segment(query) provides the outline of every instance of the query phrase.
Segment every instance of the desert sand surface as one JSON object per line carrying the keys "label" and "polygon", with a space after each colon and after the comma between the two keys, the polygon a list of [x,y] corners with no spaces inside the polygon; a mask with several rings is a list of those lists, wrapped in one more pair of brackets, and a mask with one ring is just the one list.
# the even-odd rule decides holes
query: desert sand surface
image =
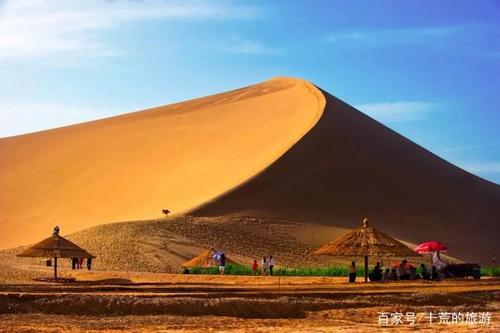
{"label": "desert sand surface", "polygon": [[[260,260],[263,256],[273,255],[278,267],[322,267],[340,264],[345,266],[350,259],[355,259],[360,263],[362,258],[348,258],[313,255],[314,251],[332,238],[347,233],[348,229],[325,225],[301,223],[287,220],[269,219],[235,216],[209,217],[179,216],[165,219],[113,223],[93,227],[68,235],[68,239],[81,246],[97,257],[93,262],[93,268],[98,270],[115,271],[174,273],[181,272],[184,263],[211,247],[225,252],[229,258],[242,265],[250,267],[254,259]],[[26,275],[22,267],[36,267],[38,271],[42,266],[44,258],[20,258],[16,256],[24,247],[0,251],[0,270],[11,272],[13,277]],[[395,262],[398,258],[384,258],[370,257],[369,261],[372,266],[377,261],[381,261],[385,266]],[[430,263],[427,255],[410,260],[416,265],[421,262]],[[70,267],[70,259],[60,259],[59,267],[64,270]],[[411,248],[415,244],[407,243]]]}
{"label": "desert sand surface", "polygon": [[[117,331],[122,330],[143,332],[160,331],[227,331],[234,332],[257,331],[262,332],[279,331],[320,332],[343,331],[351,332],[370,331],[410,331],[416,329],[434,331],[445,329],[452,332],[474,331],[481,332],[493,332],[498,330],[499,297],[500,281],[496,278],[479,280],[449,280],[438,282],[348,283],[342,278],[291,277],[285,282],[279,282],[279,277],[209,276],[194,276],[154,273],[134,273],[120,272],[120,276],[128,281],[113,279],[118,272],[72,272],[79,282],[68,284],[22,284],[0,285],[0,329],[6,331]],[[446,312],[490,313],[491,317],[489,325],[441,324],[436,321],[430,325],[424,314]],[[414,328],[405,323],[397,327],[383,327],[378,324],[379,312],[413,312],[422,317]]]}
{"label": "desert sand surface", "polygon": [[32,243],[42,238],[57,223],[68,233],[107,222],[156,218],[162,216],[161,210],[165,208],[174,213],[185,212],[218,196],[253,177],[272,163],[304,135],[318,120],[325,106],[324,97],[312,84],[302,80],[279,78],[259,84],[225,93],[116,117],[30,134],[0,139],[0,208],[2,212],[0,219],[0,247],[5,248]]}
{"label": "desert sand surface", "polygon": [[[166,208],[179,216],[186,214],[232,221],[235,216],[291,221],[307,225],[332,226],[330,239],[335,238],[340,230],[358,227],[363,217],[369,217],[373,226],[401,240],[413,243],[436,239],[448,245],[451,255],[464,260],[489,264],[499,250],[496,227],[500,221],[500,187],[457,168],[304,80],[287,78],[280,78],[225,93],[116,117],[30,134],[0,139],[0,248],[4,249],[32,243],[46,237],[55,224],[61,225],[64,235],[108,222],[154,219],[161,217],[161,210]],[[172,241],[211,245],[209,241],[192,240],[190,232]],[[167,266],[177,266],[186,255],[169,256]],[[246,260],[259,251],[250,249],[244,253],[234,253]],[[157,248],[158,242],[146,241],[136,246]],[[103,240],[81,239],[91,249],[93,242],[103,244]],[[290,252],[303,245],[286,242]],[[268,234],[260,232],[251,239],[266,238]],[[138,258],[130,257],[127,262],[139,262]],[[107,244],[109,252],[116,248]],[[302,247],[305,253],[311,249]]]}

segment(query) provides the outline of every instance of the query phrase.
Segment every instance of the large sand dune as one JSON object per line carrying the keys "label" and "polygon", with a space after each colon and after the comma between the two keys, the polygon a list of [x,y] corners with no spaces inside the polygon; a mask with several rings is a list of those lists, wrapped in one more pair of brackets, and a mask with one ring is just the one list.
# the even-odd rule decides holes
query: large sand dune
{"label": "large sand dune", "polygon": [[165,207],[177,214],[189,213],[200,216],[244,215],[292,220],[343,227],[356,227],[363,216],[369,216],[375,226],[401,239],[416,242],[434,238],[447,243],[455,256],[487,262],[499,249],[495,227],[500,221],[500,187],[457,168],[303,80],[279,78],[231,92],[111,118],[32,134],[0,139],[0,248],[32,243],[48,234],[55,223],[61,225],[65,233],[108,222],[157,218]]}
{"label": "large sand dune", "polygon": [[0,247],[4,248],[34,242],[47,235],[55,224],[59,224],[66,233],[107,222],[156,218],[162,216],[161,209],[167,208],[174,213],[181,213],[224,193],[259,173],[279,157],[303,136],[318,120],[324,108],[324,96],[311,84],[301,80],[287,79],[275,79],[254,86],[186,102],[77,125],[25,135],[0,139]]}
{"label": "large sand dune", "polygon": [[499,253],[498,230],[500,223],[500,186],[477,177],[447,162],[327,93],[323,92],[326,98],[326,108],[316,126],[277,161],[257,177],[232,191],[198,209],[193,213],[201,216],[235,214],[283,218],[334,225],[341,227],[358,227],[363,217],[368,216],[375,227],[385,231],[398,238],[417,243],[431,239],[437,239],[448,245],[453,255],[468,260],[479,260],[484,263],[491,263],[491,257]]}

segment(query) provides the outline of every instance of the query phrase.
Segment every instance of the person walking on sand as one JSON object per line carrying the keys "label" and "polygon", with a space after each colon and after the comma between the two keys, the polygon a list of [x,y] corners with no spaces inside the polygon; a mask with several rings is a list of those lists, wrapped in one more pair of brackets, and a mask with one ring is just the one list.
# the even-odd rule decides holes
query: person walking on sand
{"label": "person walking on sand", "polygon": [[266,256],[264,256],[262,260],[262,275],[267,275],[268,266],[268,262]]}
{"label": "person walking on sand", "polygon": [[219,265],[220,275],[224,275],[225,273],[225,259],[226,261],[225,255],[226,254],[222,253],[220,255]]}
{"label": "person walking on sand", "polygon": [[256,276],[257,275],[258,265],[257,260],[255,259],[252,265],[252,268],[253,276]]}
{"label": "person walking on sand", "polygon": [[273,268],[275,264],[275,261],[271,254],[269,257],[268,264],[269,269],[269,273],[272,277],[273,273]]}
{"label": "person walking on sand", "polygon": [[354,283],[356,279],[357,274],[356,270],[355,261],[352,261],[350,266],[349,267],[349,283]]}

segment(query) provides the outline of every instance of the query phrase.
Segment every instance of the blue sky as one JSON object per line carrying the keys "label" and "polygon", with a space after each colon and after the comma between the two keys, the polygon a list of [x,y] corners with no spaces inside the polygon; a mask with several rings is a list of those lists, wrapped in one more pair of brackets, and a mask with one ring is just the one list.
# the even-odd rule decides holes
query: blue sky
{"label": "blue sky", "polygon": [[492,181],[500,182],[500,1],[488,1],[196,1],[0,0],[0,136],[9,136],[133,111],[224,91],[259,82],[274,76],[294,76],[307,79],[452,163]]}

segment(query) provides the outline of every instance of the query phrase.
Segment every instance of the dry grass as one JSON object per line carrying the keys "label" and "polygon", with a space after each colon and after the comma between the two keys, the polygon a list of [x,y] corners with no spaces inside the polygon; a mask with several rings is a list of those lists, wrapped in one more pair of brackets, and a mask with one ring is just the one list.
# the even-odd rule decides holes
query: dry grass
{"label": "dry grass", "polygon": [[417,257],[419,255],[402,243],[388,235],[374,228],[369,224],[366,218],[363,226],[348,233],[315,251],[315,254],[345,256],[383,256],[385,255],[395,257]]}

